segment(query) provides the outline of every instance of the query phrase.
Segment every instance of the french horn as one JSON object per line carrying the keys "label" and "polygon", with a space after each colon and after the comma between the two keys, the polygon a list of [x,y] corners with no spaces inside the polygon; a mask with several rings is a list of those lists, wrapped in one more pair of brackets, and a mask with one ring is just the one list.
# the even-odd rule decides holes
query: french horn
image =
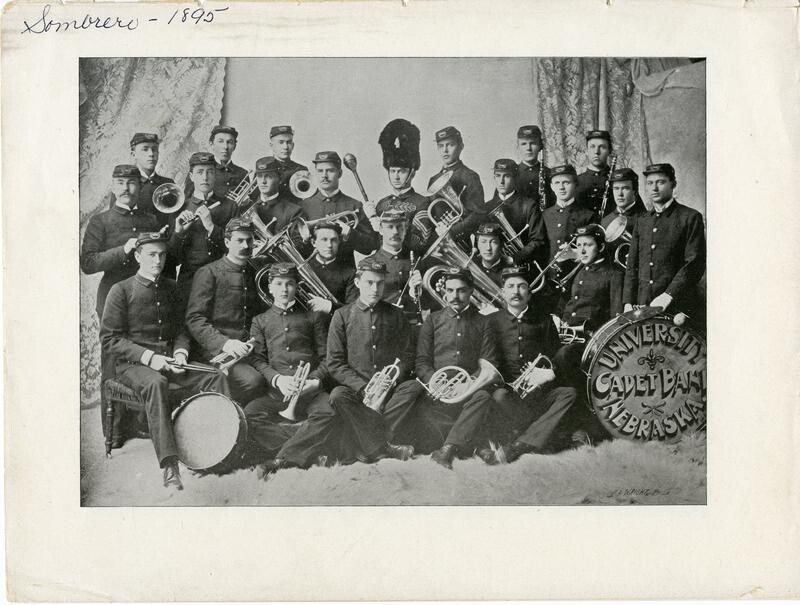
{"label": "french horn", "polygon": [[491,362],[481,358],[478,362],[478,371],[472,376],[465,370],[457,366],[447,366],[435,371],[426,385],[418,378],[416,379],[425,389],[433,400],[445,404],[458,404],[462,403],[479,390],[493,383],[503,382],[502,376]]}

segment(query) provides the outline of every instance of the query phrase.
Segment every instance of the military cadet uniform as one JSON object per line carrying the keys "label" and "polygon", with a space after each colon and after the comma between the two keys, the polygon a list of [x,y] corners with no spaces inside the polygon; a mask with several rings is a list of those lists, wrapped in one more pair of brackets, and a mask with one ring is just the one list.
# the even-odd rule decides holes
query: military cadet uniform
{"label": "military cadet uniform", "polygon": [[[194,277],[186,311],[186,324],[192,337],[199,344],[201,357],[207,361],[219,354],[224,344],[230,339],[246,342],[249,338],[252,319],[263,310],[263,303],[258,296],[254,278],[255,271],[249,263],[237,264],[225,256],[198,269]],[[229,368],[229,380],[233,397],[243,405],[262,394],[267,387],[263,378],[247,359],[243,359]],[[224,235],[229,236],[235,231],[252,232],[252,224],[233,218],[226,227]]]}
{"label": "military cadet uniform", "polygon": [[[528,164],[523,161],[518,164],[519,172],[517,183],[517,191],[523,196],[532,199],[540,209],[540,170],[544,171],[543,180],[544,184],[545,208],[552,206],[555,202],[555,196],[548,186],[550,174],[548,168],[537,159],[534,163]],[[540,128],[534,124],[519,127],[517,134],[517,139],[531,138],[543,147],[542,134]]]}
{"label": "military cadet uniform", "polygon": [[[178,282],[185,305],[195,272],[201,267],[220,258],[225,254],[224,233],[226,224],[237,215],[239,210],[237,205],[231,201],[213,194],[204,200],[193,196],[187,199],[181,211],[172,215],[170,247],[175,250],[176,259],[180,266]],[[210,210],[210,215],[215,228],[209,233],[200,219],[193,220],[181,233],[175,233],[174,222],[182,211],[189,210],[196,212],[201,205],[210,206],[218,202],[220,205]],[[190,171],[193,166],[211,164],[215,162],[212,154],[204,152],[196,152],[189,159]]]}
{"label": "military cadet uniform", "polygon": [[[533,199],[523,196],[517,189],[504,197],[496,189],[494,196],[486,202],[487,214],[491,217],[499,212],[504,216],[516,234],[526,229],[516,241],[522,246],[522,250],[514,256],[513,260],[518,264],[529,262],[535,259],[539,260],[544,254],[547,247],[547,238],[542,218],[537,202]],[[519,172],[517,165],[512,159],[500,159],[494,162],[493,171],[509,173],[517,180]],[[508,241],[505,233],[502,241]]]}
{"label": "military cadet uniform", "polygon": [[[429,179],[428,188],[445,172],[451,171],[452,175],[448,182],[460,199],[463,209],[463,216],[452,228],[450,232],[455,240],[459,242],[468,251],[471,247],[469,236],[485,218],[484,202],[485,202],[484,190],[477,173],[469,168],[468,169],[460,159],[450,166],[444,167]],[[436,144],[447,139],[455,139],[463,146],[462,135],[456,128],[449,126],[436,132],[435,138]],[[437,213],[441,210],[437,208]]]}
{"label": "military cadet uniform", "polygon": [[[252,204],[256,204],[255,211],[266,227],[274,218],[276,222],[270,228],[273,233],[278,233],[303,214],[302,209],[292,196],[286,194],[283,190],[280,189],[269,197],[263,198],[257,195],[255,201],[242,210],[242,215],[252,209]],[[257,160],[255,167],[255,175],[266,173],[280,174],[279,162],[274,157],[264,157]],[[254,193],[259,193],[257,188]]]}
{"label": "military cadet uniform", "polygon": [[[124,245],[129,239],[137,237],[141,232],[150,232],[159,230],[158,222],[154,215],[139,209],[138,205],[128,208],[120,204],[115,204],[112,208],[95,215],[90,219],[85,231],[82,245],[80,266],[85,274],[104,272],[98,287],[96,301],[96,310],[98,317],[102,318],[105,299],[112,285],[135,274],[138,268],[132,252],[125,254]],[[118,165],[113,169],[112,178],[123,178],[140,177],[140,171],[133,165]]]}
{"label": "military cadet uniform", "polygon": [[[391,438],[402,435],[402,441],[410,440],[417,450],[426,453],[438,448],[434,460],[450,467],[453,458],[460,454],[470,454],[482,427],[491,403],[490,395],[483,390],[477,391],[460,404],[437,404],[418,381],[406,381],[400,385],[385,407],[384,414]],[[453,365],[462,368],[472,376],[478,369],[478,360],[482,358],[494,364],[496,360],[496,347],[487,316],[482,315],[470,303],[465,309],[457,311],[451,306],[431,313],[422,326],[417,345],[416,371],[418,379],[427,384],[437,368]],[[446,279],[460,279],[471,285],[473,276],[467,271],[451,267]]]}
{"label": "military cadet uniform", "polygon": [[[214,195],[217,199],[226,199],[228,192],[236,188],[243,179],[248,175],[248,171],[244,168],[235,164],[231,161],[224,165],[219,163],[214,159],[215,172]],[[213,141],[214,137],[218,134],[223,133],[232,135],[234,138],[238,138],[238,133],[236,129],[232,127],[222,126],[215,126],[212,130],[209,141]],[[188,175],[184,185],[184,189],[187,199],[193,195],[194,191],[194,185]]]}
{"label": "military cadet uniform", "polygon": [[[605,231],[613,222],[621,217],[625,220],[625,231],[631,236],[638,217],[647,212],[647,210],[638,192],[638,176],[631,168],[623,168],[614,171],[611,175],[610,183],[612,188],[615,182],[626,181],[631,181],[635,194],[635,202],[626,208],[622,209],[614,205],[612,211],[602,218],[601,225]],[[617,249],[624,239],[620,238],[613,242],[606,242],[608,255],[612,260]]]}
{"label": "military cadet uniform", "polygon": [[[503,269],[512,265],[511,261],[499,253],[497,259],[488,267],[485,261],[477,251],[472,259],[480,269],[498,285],[502,287],[502,273]],[[504,232],[501,226],[496,223],[482,223],[478,228],[476,232],[476,237],[485,236],[495,236],[499,242],[503,242]]]}
{"label": "military cadet uniform", "polygon": [[[339,258],[346,264],[355,265],[353,254],[354,250],[362,254],[369,254],[378,248],[380,244],[380,236],[373,231],[365,214],[361,203],[339,191],[329,197],[318,190],[313,196],[301,201],[301,207],[307,220],[316,220],[345,211],[357,211],[359,215],[359,222],[357,227],[351,230],[346,241],[342,242],[339,252]],[[314,164],[329,162],[334,164],[341,170],[342,162],[338,153],[331,151],[324,151],[316,154]]]}
{"label": "military cadet uniform", "polygon": [[[637,305],[647,305],[658,295],[666,293],[673,297],[669,312],[683,311],[700,322],[704,321],[704,303],[700,296],[698,286],[706,267],[706,247],[703,218],[699,212],[681,204],[673,197],[660,212],[654,209],[639,216],[633,232],[625,279],[623,303]],[[643,174],[662,173],[674,180],[674,168],[669,164],[655,164],[647,167]]]}
{"label": "military cadet uniform", "polygon": [[[545,230],[549,246],[548,261],[553,259],[561,246],[569,241],[571,237],[579,227],[596,222],[596,215],[590,210],[580,207],[574,200],[564,205],[559,203],[545,210],[542,214]],[[554,167],[551,171],[551,178],[564,174],[575,176],[576,172],[573,166],[569,165]]]}
{"label": "military cadet uniform", "polygon": [[[331,313],[345,304],[352,302],[357,298],[358,292],[354,284],[355,266],[344,263],[339,257],[325,263],[315,252],[308,262],[308,266],[320,279],[337,300],[332,302]],[[338,223],[326,222],[320,222],[313,226],[313,233],[320,229],[331,229],[335,231],[341,236],[341,229]]]}
{"label": "military cadet uniform", "polygon": [[[599,214],[603,199],[603,195],[609,182],[610,166],[606,165],[599,170],[589,167],[578,176],[578,186],[576,197],[578,205]],[[587,131],[586,142],[594,138],[605,139],[611,147],[611,134],[607,131],[601,130]],[[606,214],[614,208],[614,202],[610,186],[608,186],[608,193],[606,199]]]}
{"label": "military cadet uniform", "polygon": [[[164,375],[149,366],[155,354],[170,357],[181,352],[188,356],[189,339],[180,313],[177,285],[174,281],[160,276],[154,281],[138,273],[112,286],[109,293],[100,331],[100,339],[116,358],[116,375],[119,380],[134,389],[144,401],[151,437],[159,463],[162,467],[171,461],[176,464],[177,452],[171,418],[170,385],[178,385],[184,395],[200,391],[215,391],[227,395],[227,385],[223,375],[191,372]],[[146,243],[160,242],[167,243],[167,238],[159,232],[140,234],[137,240],[137,249]]]}
{"label": "military cadet uniform", "polygon": [[412,226],[413,217],[417,212],[426,211],[431,199],[416,193],[412,186],[401,192],[396,192],[381,199],[376,206],[377,215],[381,215],[387,211],[398,211],[404,213],[406,224],[406,232],[405,247],[417,254],[424,254],[427,249],[426,245],[428,242],[423,240]]}
{"label": "military cadet uniform", "polygon": [[[279,190],[282,197],[298,204],[300,200],[291,193],[289,186],[289,182],[293,174],[301,170],[309,171],[306,166],[289,159],[285,160],[280,160],[272,156],[276,168],[280,178]],[[281,125],[270,127],[269,138],[271,139],[276,136],[286,134],[294,136],[293,128],[289,125]]]}
{"label": "military cadet uniform", "polygon": [[[493,402],[487,425],[486,433],[493,442],[505,443],[503,455],[506,461],[511,462],[524,453],[544,450],[551,436],[576,399],[576,390],[570,387],[554,387],[550,383],[528,394],[524,399],[506,386],[493,390],[492,397]],[[558,338],[554,323],[548,314],[529,306],[518,315],[505,308],[490,316],[490,329],[497,343],[498,359],[497,367],[507,384],[511,384],[520,376],[525,365],[535,360],[539,354],[550,356],[558,349]],[[503,281],[512,277],[527,278],[520,267],[511,267],[503,271]],[[490,450],[481,450],[481,457],[489,464],[499,461]]]}

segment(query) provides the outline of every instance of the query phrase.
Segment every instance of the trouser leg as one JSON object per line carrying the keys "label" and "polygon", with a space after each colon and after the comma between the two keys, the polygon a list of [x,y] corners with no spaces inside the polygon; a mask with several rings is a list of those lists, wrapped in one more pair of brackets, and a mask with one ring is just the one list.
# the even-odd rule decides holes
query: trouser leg
{"label": "trouser leg", "polygon": [[559,384],[573,387],[577,389],[582,389],[585,384],[586,377],[581,368],[581,359],[585,347],[585,343],[573,343],[561,346],[552,359],[555,373]]}
{"label": "trouser leg", "polygon": [[480,390],[468,398],[462,405],[461,410],[447,436],[445,443],[458,446],[461,451],[465,452],[475,445],[475,440],[484,424],[492,402],[491,396],[487,392]]}
{"label": "trouser leg", "polygon": [[347,387],[340,386],[333,389],[330,395],[330,402],[332,407],[341,421],[344,439],[354,446],[357,453],[369,458],[373,457],[383,450],[386,444],[386,431],[384,421],[381,414],[365,406],[357,394]]}
{"label": "trouser leg", "polygon": [[577,394],[573,387],[556,387],[540,397],[530,396],[536,398],[531,402],[533,415],[532,422],[517,439],[517,440],[532,446],[539,450],[543,449],[552,434],[563,417],[576,401]]}
{"label": "trouser leg", "polygon": [[256,398],[263,395],[267,392],[267,386],[264,377],[253,367],[243,360],[236,363],[228,369],[228,381],[232,398],[244,407],[251,401]]}
{"label": "trouser leg", "polygon": [[119,377],[121,381],[127,384],[140,393],[141,398],[145,405],[151,437],[160,466],[163,466],[165,459],[178,455],[172,428],[171,415],[172,408],[169,398],[169,381],[165,376],[143,365],[133,365],[123,371]]}
{"label": "trouser leg", "polygon": [[388,442],[404,443],[416,445],[415,438],[417,431],[415,425],[419,410],[417,405],[425,394],[424,388],[415,380],[408,380],[397,386],[394,393],[384,406],[383,416]]}
{"label": "trouser leg", "polygon": [[329,440],[339,420],[330,402],[328,393],[320,391],[315,394],[307,396],[307,402],[304,402],[308,417],[282,446],[277,456],[301,467],[310,466],[321,453],[325,452]]}
{"label": "trouser leg", "polygon": [[[532,419],[531,407],[524,402],[517,394],[507,388],[498,388],[492,394],[492,401],[491,408],[487,416],[485,435],[486,439],[496,444],[504,444],[511,441],[527,428]],[[481,445],[486,445],[485,440]]]}

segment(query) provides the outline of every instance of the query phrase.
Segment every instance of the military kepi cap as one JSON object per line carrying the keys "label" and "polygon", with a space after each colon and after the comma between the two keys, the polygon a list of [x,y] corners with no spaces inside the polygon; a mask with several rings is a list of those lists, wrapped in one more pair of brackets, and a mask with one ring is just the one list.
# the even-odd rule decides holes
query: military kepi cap
{"label": "military kepi cap", "polygon": [[255,170],[255,174],[264,173],[271,173],[269,172],[279,173],[280,169],[279,167],[279,163],[274,157],[270,156],[266,156],[261,158],[256,161]]}
{"label": "military kepi cap", "polygon": [[359,262],[358,267],[358,271],[361,272],[368,271],[383,274],[387,274],[387,268],[386,263],[368,258],[364,258]]}
{"label": "military kepi cap", "polygon": [[278,126],[273,126],[270,128],[269,135],[270,138],[283,134],[290,135],[294,135],[294,131],[290,125],[282,125]]}
{"label": "military kepi cap", "polygon": [[577,177],[577,173],[575,167],[570,164],[566,164],[550,168],[550,178],[561,175],[569,175]]}
{"label": "military kepi cap", "polygon": [[317,152],[313,161],[314,164],[328,162],[335,164],[337,167],[341,168],[342,162],[340,157],[338,153],[334,151],[320,151],[322,152]]}
{"label": "military kepi cap", "polygon": [[462,138],[460,131],[456,128],[452,126],[446,126],[436,132],[435,136],[435,140],[437,143],[447,139],[453,138],[460,142],[461,142]]}
{"label": "military kepi cap", "polygon": [[341,235],[342,231],[341,225],[337,222],[333,221],[321,221],[314,224],[312,229],[312,233],[315,234],[318,230],[323,229],[330,229],[335,231],[339,235]]}
{"label": "military kepi cap", "polygon": [[254,232],[254,228],[251,221],[245,219],[239,218],[232,218],[226,225],[224,233],[225,237],[229,237],[234,231],[241,231],[253,233]]}
{"label": "military kepi cap", "polygon": [[638,176],[635,171],[629,168],[622,168],[617,170],[616,170],[611,174],[610,179],[611,182],[627,181],[628,180],[638,183]]}
{"label": "military kepi cap", "polygon": [[386,209],[380,216],[380,223],[399,223],[406,221],[405,214],[403,211],[395,209]]}
{"label": "military kepi cap", "polygon": [[671,164],[667,163],[658,163],[649,165],[644,169],[643,174],[645,175],[660,173],[664,174],[673,180],[675,177],[675,169]]}
{"label": "military kepi cap", "polygon": [[210,137],[211,141],[219,133],[233,135],[234,139],[238,139],[238,131],[234,128],[229,126],[217,125],[212,129]]}
{"label": "military kepi cap", "polygon": [[600,225],[596,224],[589,224],[584,226],[577,228],[574,234],[575,237],[580,236],[590,236],[595,238],[598,242],[603,243],[605,242],[605,231]]}
{"label": "military kepi cap", "polygon": [[167,243],[169,238],[167,234],[167,230],[166,227],[160,231],[139,233],[135,242],[136,249],[138,249],[145,244],[152,243]]}
{"label": "military kepi cap", "polygon": [[472,274],[468,270],[456,267],[448,267],[444,275],[444,281],[452,279],[459,279],[463,281],[469,285],[473,285],[473,278]]}
{"label": "military kepi cap", "polygon": [[501,239],[504,233],[502,227],[498,224],[493,222],[489,222],[480,224],[476,232],[476,236],[496,236]]}
{"label": "military kepi cap", "polygon": [[299,274],[296,266],[291,263],[273,263],[268,270],[268,275],[270,279],[278,277],[289,278],[299,280]]}
{"label": "military kepi cap", "polygon": [[213,154],[208,152],[195,152],[190,156],[189,163],[190,169],[194,166],[201,165],[215,165],[215,159]]}
{"label": "military kepi cap", "polygon": [[527,280],[527,276],[525,271],[522,267],[518,266],[508,266],[510,267],[503,268],[501,272],[501,278],[504,282],[507,279],[514,277],[519,277]]}
{"label": "military kepi cap", "polygon": [[527,125],[519,127],[517,134],[517,139],[532,139],[541,143],[542,137],[541,129],[536,125]]}
{"label": "military kepi cap", "polygon": [[122,164],[114,167],[112,175],[112,178],[140,178],[141,174],[138,168],[134,165]]}
{"label": "military kepi cap", "polygon": [[610,144],[611,140],[611,135],[609,131],[603,130],[591,130],[586,133],[586,139],[587,141],[591,139],[597,138],[607,140]]}
{"label": "military kepi cap", "polygon": [[134,134],[130,142],[131,149],[135,148],[137,144],[146,143],[152,143],[158,145],[160,142],[158,135],[154,133],[139,133]]}
{"label": "military kepi cap", "polygon": [[510,174],[514,176],[518,175],[518,165],[513,160],[509,159],[499,159],[494,162],[493,172],[502,172]]}

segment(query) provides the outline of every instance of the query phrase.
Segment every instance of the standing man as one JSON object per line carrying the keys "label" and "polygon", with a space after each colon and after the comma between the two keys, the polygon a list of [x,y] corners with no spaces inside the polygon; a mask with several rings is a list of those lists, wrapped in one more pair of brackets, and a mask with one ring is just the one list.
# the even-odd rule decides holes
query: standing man
{"label": "standing man", "polygon": [[[608,158],[613,148],[610,132],[603,130],[593,130],[586,133],[586,143],[588,162],[587,169],[578,176],[578,184],[577,199],[579,205],[598,214],[603,202],[603,196],[609,179],[610,167],[608,163]],[[613,201],[611,197],[610,187],[606,205],[606,214],[613,209]]]}
{"label": "standing man", "polygon": [[179,490],[183,489],[179,472],[177,452],[171,419],[172,407],[169,397],[171,384],[178,384],[187,394],[210,390],[227,394],[227,384],[221,374],[189,373],[173,364],[185,364],[188,357],[189,340],[180,310],[177,285],[174,281],[161,277],[167,253],[167,238],[160,232],[138,234],[134,256],[139,268],[137,274],[114,285],[109,293],[101,326],[100,337],[103,344],[116,358],[116,377],[136,391],[144,401],[150,433],[160,467],[163,468],[163,482],[165,487],[173,486]]}
{"label": "standing man", "polygon": [[553,259],[561,247],[569,242],[570,236],[575,233],[577,228],[597,221],[594,213],[576,204],[577,178],[575,168],[571,165],[563,165],[551,168],[551,175],[550,186],[556,196],[556,204],[546,209],[542,215],[549,247],[548,262]]}
{"label": "standing man", "polygon": [[493,198],[486,202],[486,212],[497,223],[503,216],[514,233],[504,233],[506,242],[515,235],[520,235],[515,240],[516,246],[520,250],[511,257],[516,264],[524,264],[544,255],[547,245],[546,234],[537,202],[520,194],[517,189],[518,165],[512,159],[497,159],[494,164],[493,174],[496,188]]}
{"label": "standing man", "polygon": [[314,252],[307,265],[320,279],[337,300],[332,301],[318,297],[312,297],[309,302],[312,310],[327,315],[329,320],[332,313],[343,305],[354,301],[357,297],[358,293],[354,283],[355,269],[352,265],[346,264],[337,257],[341,241],[341,228],[339,223],[329,222],[320,222],[313,227],[312,241]]}
{"label": "standing man", "polygon": [[679,203],[674,197],[673,192],[677,183],[673,166],[666,163],[649,165],[644,172],[646,179],[645,188],[654,208],[639,217],[634,228],[627,263],[623,298],[626,312],[635,304],[659,307],[672,313],[683,312],[696,320],[698,325],[705,325],[705,302],[700,295],[698,285],[705,271],[706,259],[706,247],[703,218],[699,212]]}
{"label": "standing man", "polygon": [[526,125],[519,127],[517,134],[517,154],[520,161],[519,168],[519,177],[517,189],[522,196],[535,200],[537,207],[541,207],[541,188],[545,197],[544,207],[552,206],[555,202],[555,196],[548,186],[549,182],[549,170],[539,159],[539,155],[544,147],[541,130],[538,125]]}
{"label": "standing man", "polygon": [[293,174],[301,170],[308,170],[307,167],[292,160],[291,158],[295,145],[293,128],[289,125],[271,126],[269,133],[269,143],[273,156],[279,179],[279,187],[281,196],[298,204],[299,199],[293,196],[289,188],[289,181]]}
{"label": "standing man", "polygon": [[[406,381],[400,385],[385,407],[384,414],[391,438],[398,435],[410,436],[420,451],[427,452],[433,450],[432,459],[446,468],[452,468],[452,460],[458,456],[471,454],[491,404],[491,398],[485,390],[478,390],[459,404],[442,404],[434,400],[418,381]],[[432,312],[423,324],[417,344],[416,373],[419,380],[428,384],[436,369],[456,365],[472,375],[479,369],[478,360],[482,358],[494,364],[496,360],[496,350],[488,316],[481,315],[470,303],[473,287],[471,274],[463,269],[451,268],[444,278],[444,296],[448,306],[444,309]]]}
{"label": "standing man", "polygon": [[[611,174],[611,189],[615,205],[614,210],[605,216],[600,223],[604,230],[616,221],[624,223],[627,234],[631,237],[637,218],[647,211],[638,191],[638,175],[629,168],[623,168],[615,171]],[[623,241],[620,236],[615,242],[606,241],[609,257],[613,258],[615,251]]]}
{"label": "standing man", "polygon": [[512,264],[510,259],[508,259],[502,255],[502,246],[504,235],[503,230],[499,224],[495,223],[482,223],[478,228],[476,235],[476,244],[477,252],[473,259],[478,265],[498,286],[502,286],[502,279],[501,274],[504,269]]}
{"label": "standing man", "polygon": [[452,176],[448,182],[460,199],[463,209],[463,214],[460,220],[454,224],[450,232],[455,240],[468,252],[472,247],[469,237],[478,225],[485,219],[484,198],[484,190],[477,173],[464,165],[460,158],[464,147],[462,136],[459,130],[451,125],[437,131],[435,137],[438,151],[442,160],[443,166],[441,170],[430,178],[428,184],[429,188],[441,175],[448,171],[452,171]]}
{"label": "standing man", "polygon": [[258,197],[254,203],[256,208],[249,206],[243,211],[254,215],[253,222],[260,232],[266,233],[266,227],[274,218],[276,222],[270,228],[273,233],[277,233],[286,227],[295,219],[302,215],[302,208],[295,202],[295,198],[285,192],[281,187],[281,168],[278,161],[271,157],[264,157],[257,160],[255,167],[255,175]]}
{"label": "standing man", "polygon": [[[242,167],[235,165],[232,161],[232,155],[237,145],[238,133],[234,127],[218,125],[213,128],[209,140],[211,153],[216,171],[216,178],[213,185],[213,192],[218,199],[225,199],[229,191],[235,188],[247,174],[247,170]],[[184,187],[187,199],[194,194],[195,185],[191,178],[187,177]]]}
{"label": "standing man", "polygon": [[189,159],[190,170],[189,175],[194,194],[186,200],[183,210],[174,217],[171,223],[173,227],[170,245],[175,251],[177,261],[180,265],[178,283],[185,307],[194,274],[201,267],[222,257],[225,253],[224,234],[225,226],[238,212],[238,208],[234,202],[216,196],[214,192],[216,177],[215,159],[212,154],[204,152],[196,152]]}
{"label": "standing man", "polygon": [[[543,451],[555,429],[576,400],[576,389],[569,387],[552,388],[552,383],[544,383],[523,398],[505,385],[493,391],[488,433],[490,437],[506,444],[497,450],[486,448],[479,453],[485,463],[513,462],[525,453],[538,453]],[[558,347],[558,340],[554,325],[549,315],[530,307],[530,293],[527,278],[518,266],[503,270],[503,296],[507,307],[491,317],[492,330],[497,342],[499,357],[499,369],[506,383],[510,384],[519,378],[526,364],[535,360],[539,354],[552,355]],[[536,377],[531,375],[529,386],[536,384]]]}
{"label": "standing man", "polygon": [[340,257],[344,263],[355,266],[353,251],[357,251],[362,254],[369,254],[380,246],[379,236],[372,229],[360,202],[342,193],[338,187],[342,173],[342,160],[336,151],[322,151],[315,155],[314,162],[318,190],[313,196],[301,201],[301,207],[307,219],[312,221],[345,211],[354,211],[359,214],[360,219],[355,229],[343,226],[342,235],[342,244],[339,251]]}
{"label": "standing man", "polygon": [[190,334],[199,345],[202,358],[207,362],[222,352],[242,359],[229,368],[229,382],[233,398],[244,406],[266,391],[266,384],[261,374],[245,359],[253,349],[247,344],[253,317],[262,311],[262,302],[258,296],[254,277],[255,271],[249,263],[253,246],[253,228],[251,224],[235,218],[229,221],[224,232],[224,244],[227,251],[225,256],[198,269],[194,278],[186,312],[186,324]]}

